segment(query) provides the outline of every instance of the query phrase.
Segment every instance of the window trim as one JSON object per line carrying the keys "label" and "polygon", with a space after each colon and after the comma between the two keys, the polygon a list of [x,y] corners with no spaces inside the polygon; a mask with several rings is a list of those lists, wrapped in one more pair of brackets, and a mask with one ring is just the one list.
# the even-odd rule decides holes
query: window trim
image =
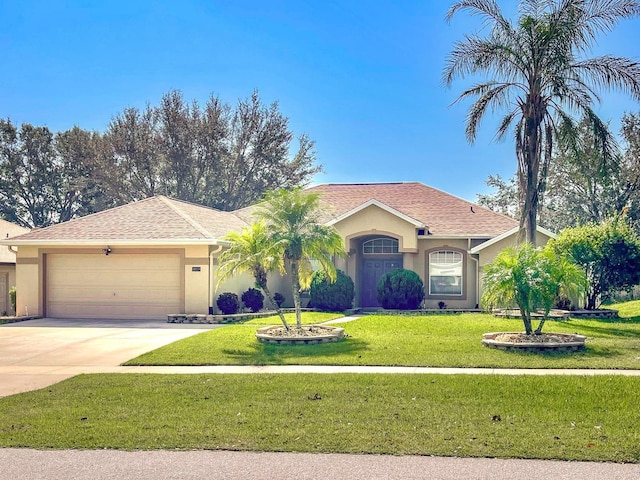
{"label": "window trim", "polygon": [[[425,251],[425,277],[427,285],[425,289],[426,299],[435,300],[466,300],[468,287],[467,254],[466,250],[446,245],[443,245],[438,247],[432,248]],[[462,275],[461,279],[462,283],[462,294],[431,294],[430,258],[432,253],[439,252],[442,251],[450,251],[459,253],[462,257]]]}
{"label": "window trim", "polygon": [[[376,237],[362,242],[362,255],[396,255],[401,254],[399,247],[399,240],[395,238],[389,237]],[[370,244],[373,251],[376,247],[375,243],[380,241],[381,245],[379,247],[381,251],[379,252],[374,251],[368,252],[366,250],[367,244]],[[392,251],[385,251],[385,247],[390,247]],[[392,245],[385,245],[385,241],[391,244]]]}

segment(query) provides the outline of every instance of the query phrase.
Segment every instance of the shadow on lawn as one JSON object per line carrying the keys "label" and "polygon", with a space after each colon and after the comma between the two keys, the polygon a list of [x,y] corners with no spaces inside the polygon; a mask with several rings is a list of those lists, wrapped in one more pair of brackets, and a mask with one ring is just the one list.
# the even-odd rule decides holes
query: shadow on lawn
{"label": "shadow on lawn", "polygon": [[299,363],[299,358],[310,358],[340,356],[345,355],[350,356],[355,355],[368,349],[368,342],[351,338],[345,338],[342,342],[308,345],[274,345],[257,343],[249,350],[245,349],[239,350],[223,349],[222,352],[227,356],[236,360],[241,364],[250,365],[279,364],[294,364]]}
{"label": "shadow on lawn", "polygon": [[580,320],[573,323],[570,322],[566,325],[570,325],[581,330],[583,334],[589,336],[589,333],[600,336],[607,336],[633,338],[640,338],[640,331],[637,327],[640,323],[640,317],[634,317],[630,318],[606,319],[592,319]]}

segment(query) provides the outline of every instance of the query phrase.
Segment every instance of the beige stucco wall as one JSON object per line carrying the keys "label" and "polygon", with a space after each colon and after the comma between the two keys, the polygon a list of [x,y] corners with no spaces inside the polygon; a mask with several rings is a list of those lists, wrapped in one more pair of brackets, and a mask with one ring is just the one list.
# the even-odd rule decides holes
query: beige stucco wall
{"label": "beige stucco wall", "polygon": [[185,313],[196,314],[208,312],[208,295],[210,282],[209,257],[209,246],[205,245],[184,246],[184,289]]}
{"label": "beige stucco wall", "polygon": [[[214,288],[212,296],[212,304],[217,311],[216,300],[221,293],[228,292],[236,293],[240,299],[243,292],[250,288],[255,288],[255,281],[252,275],[248,273],[244,273],[230,278],[218,285],[217,278],[213,284]],[[279,272],[275,272],[268,275],[267,285],[272,295],[278,292],[285,296],[285,300],[284,307],[291,307],[293,304],[290,281],[287,277],[283,276]],[[264,302],[265,308],[271,308],[267,299],[265,297]],[[214,278],[216,276],[214,268]]]}
{"label": "beige stucco wall", "polygon": [[[448,308],[474,308],[479,303],[477,285],[477,264],[467,253],[469,246],[468,239],[417,238],[413,229],[413,235],[416,239],[416,247],[414,251],[403,252],[401,255],[403,268],[412,270],[419,275],[424,284],[427,295],[425,302],[425,308],[437,308],[440,301],[445,302]],[[466,268],[463,283],[464,296],[446,296],[428,297],[428,291],[427,251],[451,248],[458,250],[466,257]],[[336,262],[337,267],[341,269],[350,276],[356,286],[355,305],[359,306],[360,297],[359,283],[364,258],[375,258],[375,255],[369,256],[364,255],[361,250],[361,241],[365,238],[371,238],[372,233],[367,232],[362,236],[352,237],[347,244],[347,249],[351,252],[347,258]],[[378,236],[385,236],[379,232]]]}
{"label": "beige stucco wall", "polygon": [[[517,245],[517,232],[512,235],[507,237],[480,250],[479,255],[480,267],[492,262],[495,259],[499,252],[508,247]],[[550,237],[540,232],[537,232],[536,243],[539,246],[545,246]]]}
{"label": "beige stucco wall", "polygon": [[[506,248],[517,244],[518,233],[514,233],[514,234],[505,238],[498,242],[492,244],[483,249],[481,249],[477,255],[479,266],[479,281],[478,279],[479,287],[478,287],[480,299],[482,295],[482,276],[483,278],[482,270],[484,266],[494,261],[499,253]],[[538,231],[536,237],[536,242],[537,246],[544,246],[550,238],[548,235]]]}
{"label": "beige stucco wall", "polygon": [[366,235],[384,235],[393,237],[399,239],[399,247],[400,251],[415,251],[417,245],[416,226],[397,216],[375,205],[370,205],[364,209],[346,218],[335,224],[336,229],[345,240],[345,249],[350,250],[349,239]]}

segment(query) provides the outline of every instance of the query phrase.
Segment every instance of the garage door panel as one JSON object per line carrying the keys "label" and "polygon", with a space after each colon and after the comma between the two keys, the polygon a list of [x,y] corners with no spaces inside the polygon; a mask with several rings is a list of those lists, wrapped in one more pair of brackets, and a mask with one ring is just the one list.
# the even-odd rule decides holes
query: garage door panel
{"label": "garage door panel", "polygon": [[175,254],[118,255],[62,254],[49,254],[47,260],[47,315],[51,317],[80,318],[166,318],[167,313],[181,312],[181,264],[179,255]]}

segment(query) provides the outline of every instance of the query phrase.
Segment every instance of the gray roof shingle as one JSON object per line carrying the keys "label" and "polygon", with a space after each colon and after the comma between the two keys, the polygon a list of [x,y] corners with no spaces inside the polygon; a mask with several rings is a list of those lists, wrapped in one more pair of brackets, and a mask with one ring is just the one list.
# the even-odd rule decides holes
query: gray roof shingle
{"label": "gray roof shingle", "polygon": [[16,238],[16,242],[37,241],[67,241],[71,242],[92,241],[158,241],[202,241],[220,239],[231,230],[241,230],[246,223],[233,213],[221,211],[158,195],[153,197],[44,228],[34,230]]}

